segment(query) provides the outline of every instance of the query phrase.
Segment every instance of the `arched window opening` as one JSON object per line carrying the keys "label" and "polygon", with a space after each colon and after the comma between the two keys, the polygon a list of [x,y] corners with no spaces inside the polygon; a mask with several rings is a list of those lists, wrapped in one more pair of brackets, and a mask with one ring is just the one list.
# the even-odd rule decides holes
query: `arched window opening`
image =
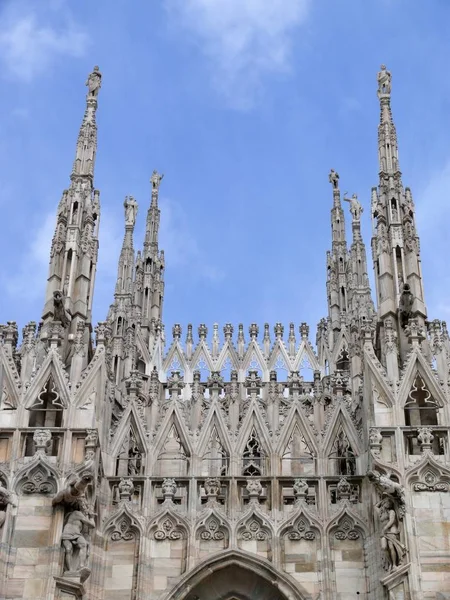
{"label": "arched window opening", "polygon": [[423,426],[433,426],[438,425],[438,412],[439,408],[436,402],[427,388],[425,383],[421,376],[417,374],[412,388],[408,396],[407,402],[405,404],[405,425],[412,426],[418,427]]}
{"label": "arched window opening", "polygon": [[29,423],[29,427],[61,427],[64,407],[63,406],[58,392],[52,378],[50,378],[44,388],[39,394],[37,399],[29,409],[30,413]]}
{"label": "arched window opening", "polygon": [[331,468],[332,474],[339,475],[354,475],[356,471],[356,456],[345,432],[341,429],[336,437],[331,451],[328,457],[331,461]]}
{"label": "arched window opening", "polygon": [[256,431],[253,429],[249,437],[243,452],[242,474],[245,476],[260,476],[264,474],[265,468],[265,454],[262,448]]}
{"label": "arched window opening", "polygon": [[214,426],[205,452],[202,459],[202,476],[212,477],[225,476],[228,474],[229,457],[222,443],[218,433],[216,427]]}
{"label": "arched window opening", "polygon": [[157,471],[159,476],[170,477],[185,476],[188,472],[188,454],[184,446],[180,436],[174,424],[172,424],[163,446],[158,456],[158,467]]}
{"label": "arched window opening", "polygon": [[348,371],[350,368],[350,362],[348,352],[346,348],[342,348],[337,361],[336,364],[336,369],[342,371]]}
{"label": "arched window opening", "polygon": [[71,221],[70,220],[71,225],[75,225],[77,224],[78,216],[78,210],[79,206],[78,201],[75,201],[72,206],[72,210]]}
{"label": "arched window opening", "polygon": [[315,474],[315,457],[304,436],[297,425],[294,429],[282,456],[281,463],[281,475],[288,476],[299,477],[303,475],[310,475]]}
{"label": "arched window opening", "polygon": [[134,476],[143,474],[144,463],[143,459],[144,451],[141,445],[138,441],[138,437],[132,427],[130,427],[129,431],[123,442],[116,460],[116,476]]}

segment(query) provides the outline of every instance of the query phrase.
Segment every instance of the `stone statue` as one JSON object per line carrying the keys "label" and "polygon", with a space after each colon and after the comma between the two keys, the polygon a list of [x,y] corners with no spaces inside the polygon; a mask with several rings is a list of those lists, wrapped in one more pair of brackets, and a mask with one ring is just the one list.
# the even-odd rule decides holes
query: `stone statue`
{"label": "stone statue", "polygon": [[412,308],[414,300],[414,297],[411,291],[410,285],[408,283],[404,283],[399,303],[400,322],[402,327],[405,328],[408,324],[409,320],[412,316]]}
{"label": "stone statue", "polygon": [[401,565],[407,552],[406,547],[400,541],[400,533],[399,520],[395,508],[395,502],[388,496],[384,496],[376,506],[379,512],[379,516],[382,527],[380,539],[382,548],[384,552],[382,563],[384,569],[390,572]]}
{"label": "stone statue", "polygon": [[379,517],[382,527],[380,537],[381,546],[383,551],[383,557],[382,561],[384,569],[390,572],[394,570],[402,564],[407,551],[406,547],[400,542],[400,521],[402,520],[406,510],[405,492],[402,485],[392,480],[391,478],[376,471],[368,471],[368,479],[374,484],[381,496],[380,500],[375,506],[378,510]]}
{"label": "stone statue", "polygon": [[64,526],[61,538],[65,553],[65,563],[66,569],[65,574],[71,573],[78,574],[84,569],[86,569],[86,563],[88,555],[88,541],[87,537],[89,530],[95,527],[95,523],[92,518],[88,518],[84,513],[79,510],[75,510],[68,513]]}
{"label": "stone statue", "polygon": [[6,517],[6,507],[8,503],[14,505],[11,493],[7,489],[0,485],[0,531],[5,523]]}
{"label": "stone statue", "polygon": [[385,65],[381,65],[381,71],[377,73],[378,91],[378,96],[385,94],[390,94],[391,90],[391,73],[387,70]]}
{"label": "stone statue", "polygon": [[357,194],[353,194],[351,198],[347,198],[344,193],[344,201],[351,203],[350,204],[350,213],[352,214],[353,222],[359,222],[360,220],[361,215],[363,211],[363,208],[359,201],[358,202]]}
{"label": "stone statue", "polygon": [[97,97],[99,90],[101,86],[101,80],[102,76],[99,70],[99,66],[94,66],[93,72],[89,75],[85,85],[88,86],[88,97]]}
{"label": "stone statue", "polygon": [[128,225],[135,226],[136,217],[138,210],[138,204],[132,196],[127,196],[124,201],[125,215],[125,222],[128,227]]}
{"label": "stone statue", "polygon": [[93,474],[90,470],[86,470],[79,476],[72,477],[72,480],[69,480],[68,485],[55,496],[52,501],[52,505],[63,504],[71,509],[81,511],[89,515],[90,510],[87,504],[85,494],[87,486],[92,483],[94,478]]}
{"label": "stone statue", "polygon": [[71,316],[69,312],[65,309],[64,304],[64,297],[63,293],[59,290],[55,290],[53,293],[53,321],[60,322],[63,328],[69,327],[71,320]]}
{"label": "stone statue", "polygon": [[155,169],[153,172],[150,180],[152,185],[152,190],[158,191],[161,181],[162,180],[164,176],[163,174],[159,174]]}
{"label": "stone statue", "polygon": [[329,181],[332,185],[334,190],[338,188],[339,176],[339,174],[333,169],[331,169],[329,176]]}

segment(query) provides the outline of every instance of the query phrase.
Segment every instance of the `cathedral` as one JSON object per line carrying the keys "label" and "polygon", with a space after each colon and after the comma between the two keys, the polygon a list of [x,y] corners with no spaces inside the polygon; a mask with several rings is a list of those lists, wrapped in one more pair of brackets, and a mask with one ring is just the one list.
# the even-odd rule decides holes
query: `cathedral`
{"label": "cathedral", "polygon": [[[96,115],[103,77],[97,66],[88,77],[86,103],[68,189],[64,190],[56,212],[56,224],[50,251],[47,287],[41,319],[24,325],[20,338],[15,320],[0,326],[0,599],[5,600],[438,600],[450,599],[450,342],[446,322],[427,317],[412,191],[402,183],[395,126],[391,110],[391,74],[383,65],[377,78],[380,119],[378,130],[379,180],[371,192],[372,250],[375,290],[369,283],[366,248],[361,233],[362,207],[357,197],[341,195],[338,172],[330,171],[331,247],[326,256],[328,315],[319,321],[315,338],[307,324],[223,324],[163,327],[165,257],[159,243],[161,173],[153,171],[143,247],[136,252],[132,243],[138,204],[131,196],[124,200],[124,233],[113,300],[105,321],[91,323],[99,242],[100,194],[94,184],[97,132]],[[351,241],[346,238],[345,218],[351,218]]]}

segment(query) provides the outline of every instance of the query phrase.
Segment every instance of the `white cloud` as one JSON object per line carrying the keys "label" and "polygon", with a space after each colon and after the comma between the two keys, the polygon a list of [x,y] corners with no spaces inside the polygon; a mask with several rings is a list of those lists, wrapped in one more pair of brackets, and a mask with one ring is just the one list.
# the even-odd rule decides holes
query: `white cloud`
{"label": "white cloud", "polygon": [[81,57],[86,51],[88,44],[88,36],[72,19],[70,14],[62,3],[32,2],[15,1],[7,3],[0,13],[0,60],[10,76],[25,82],[29,82],[46,71],[60,58],[69,57]]}
{"label": "white cloud", "polygon": [[305,21],[309,13],[310,0],[164,0],[170,17],[195,39],[209,60],[214,85],[232,106],[239,108],[248,108],[252,103],[261,85],[263,76],[268,73],[289,71],[291,64],[293,38],[296,31]]}

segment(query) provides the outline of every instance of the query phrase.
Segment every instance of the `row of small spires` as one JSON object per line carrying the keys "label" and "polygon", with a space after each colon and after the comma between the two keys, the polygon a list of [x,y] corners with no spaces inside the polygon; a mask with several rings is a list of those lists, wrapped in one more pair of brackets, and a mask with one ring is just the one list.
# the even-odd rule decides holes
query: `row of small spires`
{"label": "row of small spires", "polygon": [[[228,323],[223,326],[224,340],[231,340],[234,332],[234,328],[232,324]],[[250,340],[257,340],[259,333],[259,327],[256,323],[252,323],[249,327]],[[299,331],[302,340],[307,340],[309,335],[309,326],[304,322],[299,325]],[[281,322],[274,325],[274,333],[276,339],[283,339],[284,331],[284,326]],[[206,340],[208,333],[208,327],[204,324],[198,325],[198,336],[200,340]],[[172,328],[172,335],[174,340],[180,340],[182,333],[182,328],[180,324],[175,324]],[[193,328],[192,324],[187,324],[187,332],[186,341],[193,341]],[[295,325],[291,322],[289,325],[289,340],[295,340]],[[238,340],[244,340],[244,326],[242,323],[238,325]],[[270,327],[267,322],[264,326],[264,339],[270,339]],[[216,322],[213,326],[213,339],[218,340],[219,335],[218,333],[219,327]]]}

